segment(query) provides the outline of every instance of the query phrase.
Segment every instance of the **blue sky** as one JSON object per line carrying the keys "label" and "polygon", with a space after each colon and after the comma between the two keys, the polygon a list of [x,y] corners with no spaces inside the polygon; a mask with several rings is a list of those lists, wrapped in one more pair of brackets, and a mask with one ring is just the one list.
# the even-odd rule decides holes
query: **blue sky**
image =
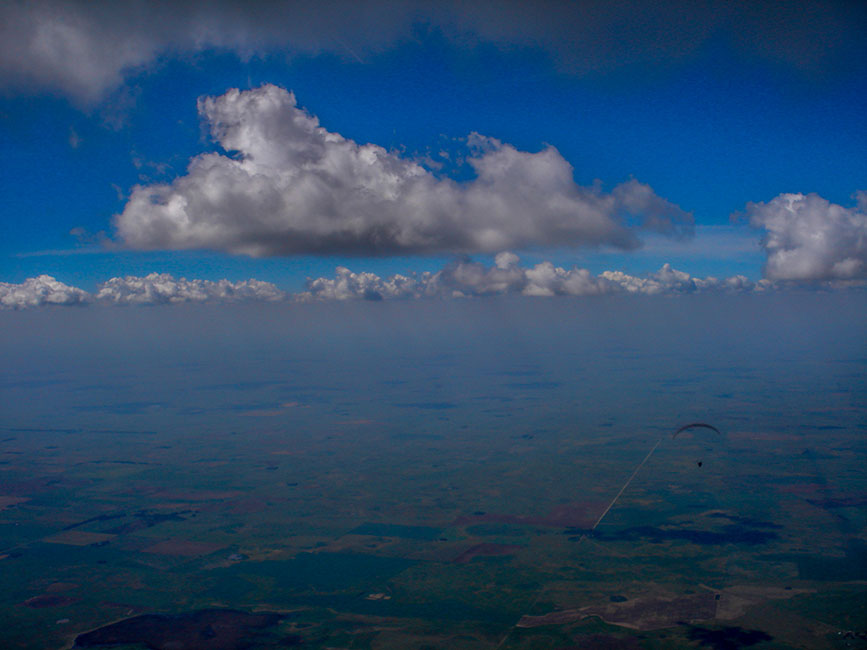
{"label": "blue sky", "polygon": [[[491,266],[498,249],[479,234],[487,227],[528,267],[548,260],[558,267],[648,275],[666,263],[694,277],[714,276],[806,282],[860,281],[867,277],[867,243],[851,244],[867,231],[856,193],[867,188],[867,51],[862,34],[866,15],[855,4],[815,3],[799,13],[770,5],[714,5],[686,11],[676,4],[653,10],[648,3],[627,3],[613,10],[591,3],[544,3],[528,14],[520,3],[499,3],[470,11],[446,2],[433,11],[411,3],[362,3],[349,12],[341,3],[309,4],[178,3],[174,8],[127,2],[121,9],[71,3],[38,2],[3,6],[9,42],[1,52],[0,141],[4,155],[0,281],[15,284],[44,273],[89,292],[112,277],[163,273],[211,281],[258,278],[291,292],[303,290],[306,278],[331,277],[339,265],[379,275],[439,270],[461,258]],[[618,186],[636,181],[666,203],[662,217],[673,228],[647,226],[647,205],[625,218],[613,207],[606,234],[588,235],[583,226],[559,235],[563,216],[516,212],[436,238],[438,211],[424,217],[424,243],[402,239],[373,250],[364,241],[295,244],[281,227],[254,236],[282,241],[245,254],[233,238],[252,236],[243,224],[270,216],[248,214],[240,198],[230,234],[203,240],[181,230],[167,239],[119,233],[114,219],[127,209],[135,228],[150,228],[161,217],[127,208],[135,187],[176,183],[196,156],[213,151],[229,160],[263,153],[228,154],[209,132],[209,121],[197,108],[198,98],[272,87],[293,92],[298,106],[328,131],[360,145],[374,143],[390,153],[390,164],[418,163],[462,204],[478,175],[466,138],[474,132],[497,140],[486,149],[520,161],[522,178],[543,174],[540,152],[554,148],[553,174],[571,165],[574,185],[563,189],[567,198],[580,200],[573,219],[581,220],[584,199],[616,196]],[[305,214],[302,238],[319,232],[320,219],[356,219],[349,207],[330,215],[294,203]],[[384,228],[401,229],[421,200],[399,201]],[[484,201],[514,201],[499,190],[512,181],[496,178]],[[816,197],[776,210],[786,193]],[[487,219],[482,206],[456,220]],[[695,224],[692,234],[678,230],[688,213]],[[833,242],[820,250],[809,248],[815,236]],[[642,246],[621,245],[625,232]],[[540,177],[539,197],[547,196],[546,179]],[[355,200],[335,190],[335,202]],[[256,120],[258,114],[239,114],[239,120]],[[283,119],[297,109],[285,104]]]}

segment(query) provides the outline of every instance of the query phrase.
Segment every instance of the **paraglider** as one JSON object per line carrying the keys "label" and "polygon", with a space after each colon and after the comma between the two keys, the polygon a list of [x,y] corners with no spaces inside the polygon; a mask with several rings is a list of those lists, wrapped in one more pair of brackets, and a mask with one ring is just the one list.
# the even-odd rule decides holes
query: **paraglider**
{"label": "paraglider", "polygon": [[[647,462],[665,438],[664,434],[657,441],[629,477],[614,498],[601,514],[592,527],[592,531],[596,529],[627,488],[639,471]],[[672,435],[672,439],[676,438],[682,432],[690,429],[697,428],[709,429],[722,437],[722,432],[714,426],[710,424],[702,422],[693,422],[679,427]],[[704,465],[703,460],[697,458],[696,465],[700,468]]]}
{"label": "paraglider", "polygon": [[[713,431],[722,437],[722,432],[714,426],[703,422],[693,422],[680,427],[672,434],[672,439],[676,438],[682,432],[690,429],[699,428],[705,428]],[[703,465],[703,460],[696,460],[696,464],[700,469]]]}

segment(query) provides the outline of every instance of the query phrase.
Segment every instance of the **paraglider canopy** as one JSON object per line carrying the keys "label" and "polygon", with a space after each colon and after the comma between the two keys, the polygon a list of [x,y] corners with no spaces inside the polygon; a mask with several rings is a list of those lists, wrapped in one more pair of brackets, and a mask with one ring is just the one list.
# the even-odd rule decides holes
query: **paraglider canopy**
{"label": "paraglider canopy", "polygon": [[708,429],[713,431],[722,437],[721,431],[712,425],[706,423],[700,422],[694,422],[682,426],[675,431],[672,436],[672,439],[676,438],[678,435],[684,431],[695,428],[703,428]]}

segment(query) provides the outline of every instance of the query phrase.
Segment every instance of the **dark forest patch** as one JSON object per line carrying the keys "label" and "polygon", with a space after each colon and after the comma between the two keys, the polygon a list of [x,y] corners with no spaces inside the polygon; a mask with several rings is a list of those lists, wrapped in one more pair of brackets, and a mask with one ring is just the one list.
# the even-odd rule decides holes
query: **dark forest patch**
{"label": "dark forest patch", "polygon": [[74,648],[86,648],[125,644],[141,644],[152,650],[169,650],[173,648],[192,648],[214,650],[241,650],[250,646],[257,632],[273,627],[282,619],[281,615],[269,612],[251,613],[227,609],[213,609],[173,615],[159,614],[145,614],[114,623],[80,635],[76,639]]}
{"label": "dark forest patch", "polygon": [[62,528],[63,531],[70,530],[94,522],[102,522],[125,517],[127,513],[121,512],[120,513],[108,514],[103,514],[92,517],[79,522],[68,525]]}
{"label": "dark forest patch", "polygon": [[629,637],[600,634],[591,634],[574,637],[576,644],[560,650],[639,650],[643,647],[635,637]]}
{"label": "dark forest patch", "polygon": [[729,626],[718,629],[691,627],[688,633],[689,638],[715,650],[736,650],[755,645],[762,642],[770,641],[774,638],[761,630],[748,630],[738,627]]}
{"label": "dark forest patch", "polygon": [[141,510],[132,515],[134,520],[112,529],[107,532],[118,534],[129,534],[147,528],[153,527],[164,522],[173,521],[184,521],[187,517],[184,515],[195,515],[194,511],[190,510],[168,513],[162,513],[145,510]]}
{"label": "dark forest patch", "polygon": [[708,517],[720,519],[725,519],[734,523],[754,528],[777,529],[781,529],[784,527],[772,522],[768,522],[748,517],[732,515],[720,512],[715,512],[708,515]]}

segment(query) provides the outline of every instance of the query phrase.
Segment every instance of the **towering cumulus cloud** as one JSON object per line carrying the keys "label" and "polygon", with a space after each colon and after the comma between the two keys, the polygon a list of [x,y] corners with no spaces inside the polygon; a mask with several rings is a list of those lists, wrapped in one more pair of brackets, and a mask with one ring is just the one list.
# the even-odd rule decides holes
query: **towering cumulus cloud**
{"label": "towering cumulus cloud", "polygon": [[766,203],[752,203],[746,206],[751,225],[766,231],[762,244],[768,256],[765,268],[765,276],[773,280],[806,281],[861,280],[867,278],[867,192],[857,192],[858,207],[848,208],[830,202],[816,194],[783,194]]}
{"label": "towering cumulus cloud", "polygon": [[447,252],[490,252],[533,245],[612,246],[630,250],[640,243],[628,224],[675,235],[691,234],[692,216],[654,193],[651,188],[632,179],[609,192],[575,185],[570,164],[551,146],[537,153],[522,152],[497,140],[473,134],[468,141],[474,154],[469,159],[477,177],[464,183],[438,178],[417,163],[373,144],[360,144],[322,128],[316,118],[298,107],[293,94],[271,84],[250,91],[231,90],[220,97],[201,98],[198,109],[215,139],[231,156],[207,152],[192,159],[187,174],[168,184],[135,187],[123,212],[115,220],[118,237],[129,247],[144,249],[211,249],[255,256],[338,253],[364,255]]}

